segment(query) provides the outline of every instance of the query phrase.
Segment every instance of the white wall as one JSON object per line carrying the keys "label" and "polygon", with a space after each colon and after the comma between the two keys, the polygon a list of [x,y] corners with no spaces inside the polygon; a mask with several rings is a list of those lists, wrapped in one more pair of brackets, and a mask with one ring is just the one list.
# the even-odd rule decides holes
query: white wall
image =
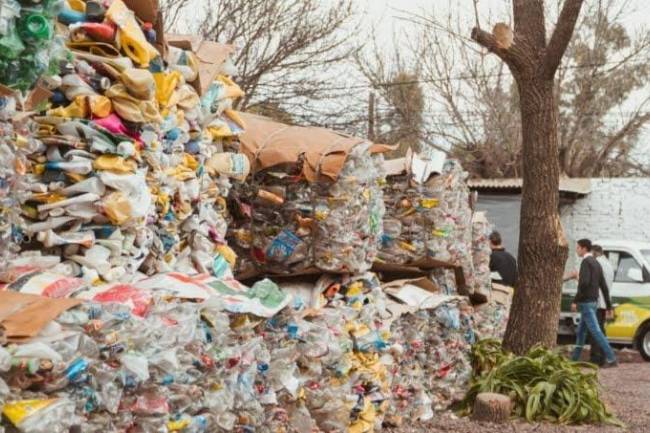
{"label": "white wall", "polygon": [[591,193],[577,200],[574,204],[562,206],[561,215],[562,223],[570,246],[569,263],[567,267],[571,267],[575,259],[574,249],[576,240],[583,238],[588,238],[595,241],[599,238],[650,241],[650,178],[611,178],[607,179],[591,179]]}
{"label": "white wall", "polygon": [[650,241],[650,178],[613,178],[609,179],[592,179],[592,192],[583,198],[578,199],[575,204],[561,208],[562,221],[567,234],[571,233],[575,239],[588,238],[595,240],[599,238],[616,238],[628,240]]}

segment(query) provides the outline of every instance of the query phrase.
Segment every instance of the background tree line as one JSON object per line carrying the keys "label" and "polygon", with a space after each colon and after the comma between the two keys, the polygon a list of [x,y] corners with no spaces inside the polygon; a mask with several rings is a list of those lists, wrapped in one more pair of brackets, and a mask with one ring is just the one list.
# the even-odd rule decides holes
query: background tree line
{"label": "background tree line", "polygon": [[[290,123],[322,125],[356,134],[373,135],[373,140],[400,145],[398,155],[409,147],[434,146],[459,159],[474,177],[520,177],[522,164],[521,125],[517,103],[517,89],[505,65],[493,57],[480,52],[466,34],[459,4],[449,8],[453,13],[442,15],[434,11],[402,15],[415,30],[393,47],[381,46],[374,37],[366,38],[360,28],[362,16],[352,0],[319,1],[315,0],[253,0],[245,2],[230,0],[175,0],[164,3],[167,28],[178,32],[199,31],[205,38],[236,45],[235,62],[240,72],[237,80],[247,95],[238,108],[258,112]],[[572,177],[649,175],[650,166],[644,157],[641,139],[650,119],[650,96],[647,79],[650,74],[650,30],[643,29],[632,36],[622,23],[624,16],[633,12],[630,0],[602,0],[586,4],[558,73],[556,83],[559,108],[560,173]],[[375,94],[374,122],[369,122],[368,97]],[[560,12],[547,7],[549,20]],[[189,9],[198,20],[183,15]]]}

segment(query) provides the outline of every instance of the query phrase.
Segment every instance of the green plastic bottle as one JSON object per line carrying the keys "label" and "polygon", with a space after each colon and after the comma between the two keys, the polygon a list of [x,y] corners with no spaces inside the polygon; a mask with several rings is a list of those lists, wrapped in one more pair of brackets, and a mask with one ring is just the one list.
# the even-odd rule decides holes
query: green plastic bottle
{"label": "green plastic bottle", "polygon": [[18,26],[19,34],[24,42],[40,44],[50,40],[52,37],[52,27],[51,20],[43,14],[37,13],[28,13],[22,15],[18,22]]}
{"label": "green plastic bottle", "polygon": [[8,33],[0,39],[0,57],[6,59],[12,60],[17,59],[20,55],[26,48],[17,31],[15,24],[12,23],[9,27]]}

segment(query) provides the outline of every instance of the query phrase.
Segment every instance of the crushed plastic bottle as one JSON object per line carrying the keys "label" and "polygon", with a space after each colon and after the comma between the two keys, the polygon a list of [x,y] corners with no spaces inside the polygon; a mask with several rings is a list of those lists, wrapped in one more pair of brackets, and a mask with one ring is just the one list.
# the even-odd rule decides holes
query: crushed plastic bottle
{"label": "crushed plastic bottle", "polygon": [[[232,121],[225,112],[242,93],[233,81],[215,71],[212,79],[225,91],[205,113],[196,90],[179,76],[166,87],[164,101],[158,101],[156,78],[144,65],[156,63],[156,75],[179,74],[154,59],[161,56],[144,38],[141,27],[133,12],[122,1],[114,1],[106,12],[100,2],[68,2],[62,10],[60,1],[49,0],[34,3],[2,16],[10,16],[28,55],[20,54],[20,62],[0,57],[0,82],[26,90],[45,74],[54,73],[52,79],[42,80],[54,94],[47,109],[35,107],[41,116],[25,121],[31,131],[27,134],[25,182],[39,187],[20,196],[13,195],[26,218],[10,227],[26,239],[21,245],[26,260],[32,252],[48,247],[50,255],[60,257],[60,268],[67,276],[83,278],[90,285],[115,282],[129,282],[139,277],[174,270],[192,273],[213,273],[222,277],[229,276],[237,258],[225,243],[228,220],[227,197],[232,182],[244,181],[248,173],[248,160],[237,153],[236,132],[212,135],[209,130],[217,123],[224,124]],[[55,17],[70,30],[67,41],[51,34]],[[183,64],[198,75],[198,62]],[[194,58],[193,53],[180,50],[184,58]],[[78,38],[80,32],[98,40]],[[134,67],[129,55],[135,58],[141,67]],[[66,42],[73,50],[72,55],[65,50]],[[29,264],[38,268],[38,258]],[[102,50],[114,53],[103,57]],[[104,22],[96,22],[104,14]],[[194,151],[185,151],[191,145]]]}
{"label": "crushed plastic bottle", "polygon": [[229,241],[239,256],[238,275],[249,275],[261,272],[269,272],[275,274],[298,274],[311,269],[333,272],[364,272],[372,266],[379,246],[383,229],[384,206],[381,186],[383,182],[381,155],[371,155],[369,143],[360,143],[352,149],[335,182],[328,180],[324,176],[311,183],[301,175],[305,161],[299,160],[290,166],[273,167],[256,174],[253,181],[234,186],[230,199],[238,217],[229,230]]}

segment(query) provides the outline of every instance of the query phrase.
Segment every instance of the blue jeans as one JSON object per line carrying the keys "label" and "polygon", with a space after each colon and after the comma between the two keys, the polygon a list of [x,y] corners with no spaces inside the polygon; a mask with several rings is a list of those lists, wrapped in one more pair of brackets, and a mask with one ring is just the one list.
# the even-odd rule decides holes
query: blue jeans
{"label": "blue jeans", "polygon": [[593,343],[597,344],[601,348],[604,353],[608,363],[614,362],[616,359],[615,355],[606,337],[600,328],[596,313],[598,305],[597,301],[596,302],[582,303],[577,304],[580,315],[580,320],[577,332],[576,345],[572,358],[575,362],[580,359],[581,353],[587,337],[587,332],[591,335]]}

